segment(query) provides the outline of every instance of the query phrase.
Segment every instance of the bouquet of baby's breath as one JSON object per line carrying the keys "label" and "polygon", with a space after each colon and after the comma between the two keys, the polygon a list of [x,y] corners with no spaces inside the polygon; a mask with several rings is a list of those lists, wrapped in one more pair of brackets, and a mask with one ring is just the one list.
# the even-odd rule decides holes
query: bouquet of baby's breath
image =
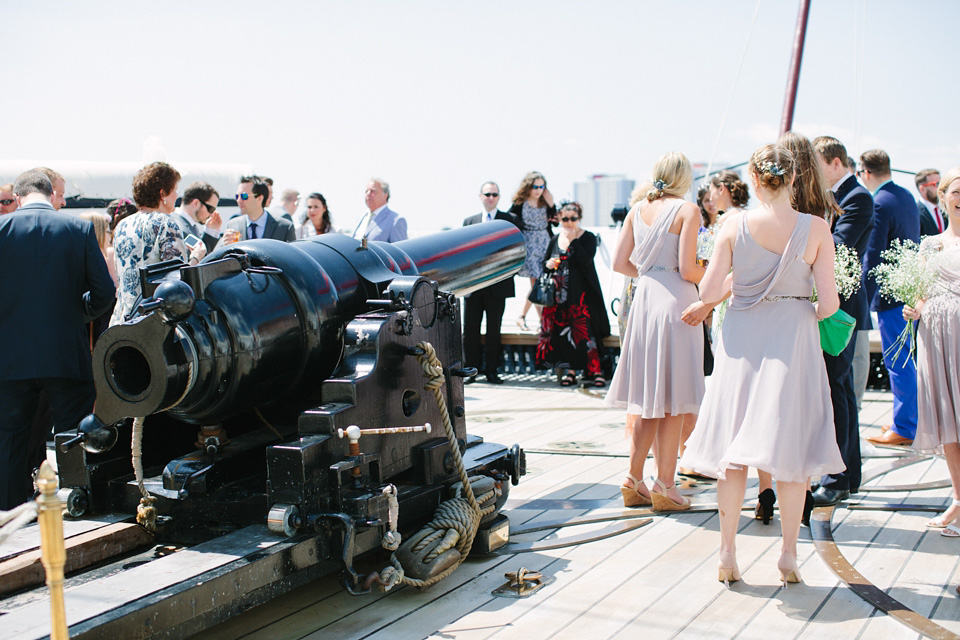
{"label": "bouquet of baby's breath", "polygon": [[[862,278],[862,266],[854,250],[847,246],[840,244],[835,247],[835,260],[834,265],[836,286],[839,297],[843,300],[847,300],[860,289]],[[814,286],[811,302],[817,302],[818,298],[816,286]]]}
{"label": "bouquet of baby's breath", "polygon": [[848,300],[859,290],[862,280],[862,266],[855,251],[846,245],[841,244],[836,246],[835,253],[835,274],[837,290],[841,299]]}
{"label": "bouquet of baby's breath", "polygon": [[[869,271],[877,281],[880,293],[884,298],[914,307],[919,300],[928,298],[938,278],[938,271],[932,259],[933,253],[926,251],[921,252],[918,244],[910,240],[895,239],[889,249],[881,253],[882,262]],[[916,329],[914,321],[908,321],[903,331],[897,339],[884,354],[886,356],[892,353],[892,362],[896,362],[903,348],[909,343],[908,357],[912,357],[916,349]]]}
{"label": "bouquet of baby's breath", "polygon": [[698,235],[697,242],[697,249],[696,256],[699,261],[708,261],[712,256],[716,238],[716,223],[713,227],[701,229]]}

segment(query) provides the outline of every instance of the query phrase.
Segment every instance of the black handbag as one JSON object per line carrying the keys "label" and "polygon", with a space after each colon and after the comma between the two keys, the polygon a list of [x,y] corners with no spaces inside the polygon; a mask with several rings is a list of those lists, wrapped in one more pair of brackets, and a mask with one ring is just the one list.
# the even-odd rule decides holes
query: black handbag
{"label": "black handbag", "polygon": [[532,288],[528,298],[532,303],[544,306],[555,306],[556,293],[555,282],[552,274],[544,272],[538,279]]}

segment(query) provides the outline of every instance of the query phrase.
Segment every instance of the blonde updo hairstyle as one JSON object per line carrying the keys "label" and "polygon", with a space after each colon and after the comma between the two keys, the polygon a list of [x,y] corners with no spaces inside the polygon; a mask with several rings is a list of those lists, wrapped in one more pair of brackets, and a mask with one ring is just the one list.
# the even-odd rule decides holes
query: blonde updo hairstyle
{"label": "blonde updo hairstyle", "polygon": [[785,148],[772,144],[768,144],[756,150],[752,156],[749,165],[750,170],[757,178],[759,185],[772,193],[776,193],[785,188],[789,188],[790,183],[794,173],[795,162],[792,153]]}
{"label": "blonde updo hairstyle", "polygon": [[686,156],[679,152],[669,152],[660,158],[654,166],[651,181],[643,184],[638,190],[645,195],[646,200],[651,202],[663,196],[669,196],[682,198],[690,189],[693,181],[692,167]]}
{"label": "blonde updo hairstyle", "polygon": [[942,213],[946,211],[946,207],[944,201],[944,196],[949,185],[954,181],[960,178],[960,167],[954,167],[943,174],[937,189],[938,198]]}

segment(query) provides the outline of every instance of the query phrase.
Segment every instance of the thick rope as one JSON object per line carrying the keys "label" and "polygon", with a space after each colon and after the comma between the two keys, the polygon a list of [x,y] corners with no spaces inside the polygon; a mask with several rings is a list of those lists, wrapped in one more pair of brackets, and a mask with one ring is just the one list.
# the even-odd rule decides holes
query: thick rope
{"label": "thick rope", "polygon": [[[149,532],[155,532],[157,514],[155,504],[157,499],[146,490],[143,478],[142,455],[142,436],[145,417],[134,417],[131,444],[132,460],[136,481],[142,497],[137,508],[137,522]],[[156,412],[160,413],[176,407],[186,396],[190,389],[189,385],[185,385],[185,389],[179,398],[170,405]],[[192,377],[193,369],[193,363],[189,362],[187,375],[188,379]]]}
{"label": "thick rope", "polygon": [[[385,568],[379,575],[384,592],[400,583],[420,588],[425,588],[437,583],[452,573],[465,561],[471,548],[482,518],[496,509],[496,502],[486,509],[481,510],[465,468],[454,429],[450,419],[443,393],[445,382],[442,365],[433,347],[429,342],[423,341],[416,346],[425,352],[417,358],[428,380],[423,389],[432,391],[437,402],[443,422],[444,428],[461,482],[461,496],[441,503],[430,522],[419,533],[433,530],[412,548],[412,553],[418,553],[433,543],[441,542],[423,558],[428,564],[453,547],[460,553],[457,563],[440,573],[425,580],[407,577],[396,553],[391,556],[391,566]],[[481,496],[480,504],[496,492],[492,491]]]}
{"label": "thick rope", "polygon": [[0,511],[0,545],[12,534],[16,531],[32,521],[37,517],[38,506],[35,500],[30,500],[8,511]]}

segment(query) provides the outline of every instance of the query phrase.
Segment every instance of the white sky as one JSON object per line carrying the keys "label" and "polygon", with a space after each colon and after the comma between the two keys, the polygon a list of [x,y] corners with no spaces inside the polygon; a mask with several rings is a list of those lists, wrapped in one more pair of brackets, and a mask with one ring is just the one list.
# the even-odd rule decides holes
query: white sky
{"label": "white sky", "polygon": [[[169,162],[239,162],[275,179],[277,187],[324,192],[337,226],[352,227],[363,210],[363,188],[370,175],[382,176],[392,184],[391,207],[407,217],[413,234],[457,224],[480,207],[476,196],[484,179],[499,181],[504,209],[526,171],[543,171],[556,197],[571,196],[574,182],[594,173],[620,173],[642,181],[659,154],[676,148],[696,161],[709,161],[719,134],[715,165],[740,162],[778,133],[799,0],[762,0],[752,37],[747,37],[757,0],[537,1],[259,1],[70,2],[1,0],[2,52],[7,79],[0,109],[4,132],[0,159],[30,159],[56,167],[56,161],[141,161],[145,139],[159,137]],[[960,88],[955,80],[960,1],[813,0],[793,129],[812,137],[826,133],[840,138],[855,156],[870,147],[885,147],[898,169],[960,165],[960,144],[954,123]]]}

